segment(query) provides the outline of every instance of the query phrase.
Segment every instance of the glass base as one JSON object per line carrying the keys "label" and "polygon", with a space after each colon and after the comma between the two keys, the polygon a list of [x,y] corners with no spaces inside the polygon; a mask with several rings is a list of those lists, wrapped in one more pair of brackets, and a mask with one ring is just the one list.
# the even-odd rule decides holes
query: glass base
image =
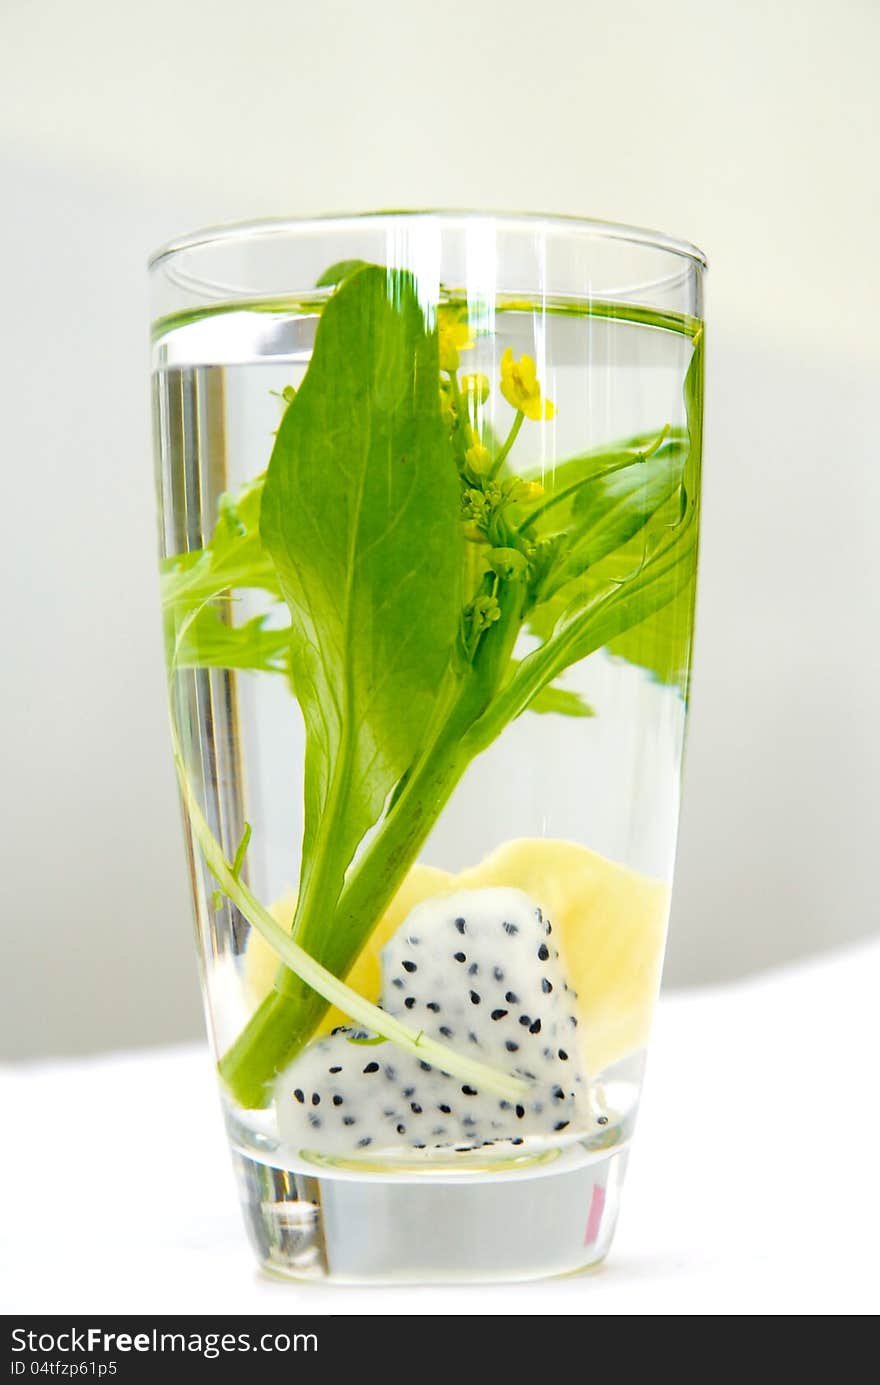
{"label": "glass base", "polygon": [[261,1263],[267,1271],[287,1278],[355,1283],[495,1282],[532,1280],[581,1271],[600,1262],[608,1252],[615,1227],[627,1157],[626,1147],[516,1174],[460,1180],[447,1174],[358,1178],[284,1169],[260,1162],[238,1149],[232,1149],[246,1224]]}

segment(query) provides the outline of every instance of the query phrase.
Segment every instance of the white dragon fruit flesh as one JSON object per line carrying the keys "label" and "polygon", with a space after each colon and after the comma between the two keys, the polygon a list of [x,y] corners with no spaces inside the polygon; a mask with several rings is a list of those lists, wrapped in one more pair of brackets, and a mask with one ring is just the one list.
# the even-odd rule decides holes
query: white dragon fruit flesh
{"label": "white dragon fruit flesh", "polygon": [[431,899],[415,907],[382,951],[382,1008],[438,1042],[529,1083],[529,1090],[514,1102],[485,1093],[363,1030],[342,1027],[311,1043],[278,1079],[275,1096],[281,1137],[288,1149],[338,1156],[371,1157],[384,1152],[445,1150],[462,1153],[497,1145],[512,1146],[562,1140],[581,1131],[588,1116],[587,1082],[576,1037],[575,995],[567,984],[549,920],[527,895],[512,888],[487,888]]}

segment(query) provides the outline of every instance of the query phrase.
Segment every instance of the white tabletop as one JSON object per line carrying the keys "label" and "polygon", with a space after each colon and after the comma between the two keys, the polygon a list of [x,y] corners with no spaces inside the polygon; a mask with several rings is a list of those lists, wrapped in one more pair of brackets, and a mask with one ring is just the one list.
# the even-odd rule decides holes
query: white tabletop
{"label": "white tabletop", "polygon": [[880,1309],[876,1246],[880,1228],[880,1180],[877,1175],[880,942],[738,985],[665,996],[659,1009],[648,1080],[615,1243],[604,1267],[582,1277],[529,1285],[360,1289],[273,1282],[257,1272],[242,1230],[206,1049],[199,1046],[0,1067],[0,1095],[8,1127],[0,1146],[0,1177],[4,1194],[0,1240],[0,1311],[84,1313],[557,1314],[870,1314]]}

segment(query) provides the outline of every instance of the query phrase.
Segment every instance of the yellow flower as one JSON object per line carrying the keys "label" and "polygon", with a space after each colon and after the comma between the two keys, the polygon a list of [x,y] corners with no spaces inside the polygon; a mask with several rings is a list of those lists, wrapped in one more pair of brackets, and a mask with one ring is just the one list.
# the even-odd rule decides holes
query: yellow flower
{"label": "yellow flower", "polygon": [[542,399],[541,388],[536,376],[535,361],[528,355],[521,356],[518,362],[514,361],[512,349],[508,347],[503,354],[501,362],[501,391],[504,398],[516,409],[532,420],[552,419],[555,414],[555,407],[550,400]]}
{"label": "yellow flower", "polygon": [[459,352],[471,349],[475,344],[467,318],[462,316],[460,310],[447,307],[439,307],[438,314],[439,356],[441,370],[450,371],[456,370],[459,365]]}
{"label": "yellow flower", "polygon": [[466,395],[472,395],[481,403],[485,403],[489,396],[490,390],[490,383],[488,377],[481,373],[463,375],[461,379],[461,390]]}
{"label": "yellow flower", "polygon": [[545,494],[545,488],[539,483],[535,481],[528,481],[517,479],[511,487],[508,497],[513,503],[534,501]]}
{"label": "yellow flower", "polygon": [[465,459],[473,473],[479,474],[487,470],[491,463],[491,455],[488,449],[477,439],[465,450]]}

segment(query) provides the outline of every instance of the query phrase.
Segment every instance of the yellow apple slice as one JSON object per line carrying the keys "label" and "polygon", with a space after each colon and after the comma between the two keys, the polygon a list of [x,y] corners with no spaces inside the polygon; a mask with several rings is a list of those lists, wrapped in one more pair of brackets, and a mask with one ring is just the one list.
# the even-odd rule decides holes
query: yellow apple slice
{"label": "yellow apple slice", "polygon": [[578,996],[579,1034],[588,1070],[594,1076],[614,1062],[645,1046],[660,980],[669,907],[668,886],[623,867],[573,842],[539,839],[524,839],[504,844],[476,867],[458,876],[457,888],[480,888],[502,884],[520,889],[539,904],[550,919],[569,979]]}
{"label": "yellow apple slice", "polygon": [[[354,990],[374,1002],[380,998],[381,978],[380,951],[417,903],[459,890],[505,886],[520,889],[539,904],[549,919],[570,981],[578,996],[578,1032],[588,1072],[595,1075],[646,1044],[659,984],[669,907],[669,892],[666,884],[625,868],[577,844],[559,840],[523,839],[504,844],[482,862],[456,876],[425,865],[413,866],[345,980]],[[245,957],[245,989],[255,1004],[270,990],[278,959],[259,933],[252,929]],[[290,925],[297,898],[292,891],[269,907],[278,922]],[[335,1007],[327,1013],[318,1033],[325,1033],[348,1018]]]}

